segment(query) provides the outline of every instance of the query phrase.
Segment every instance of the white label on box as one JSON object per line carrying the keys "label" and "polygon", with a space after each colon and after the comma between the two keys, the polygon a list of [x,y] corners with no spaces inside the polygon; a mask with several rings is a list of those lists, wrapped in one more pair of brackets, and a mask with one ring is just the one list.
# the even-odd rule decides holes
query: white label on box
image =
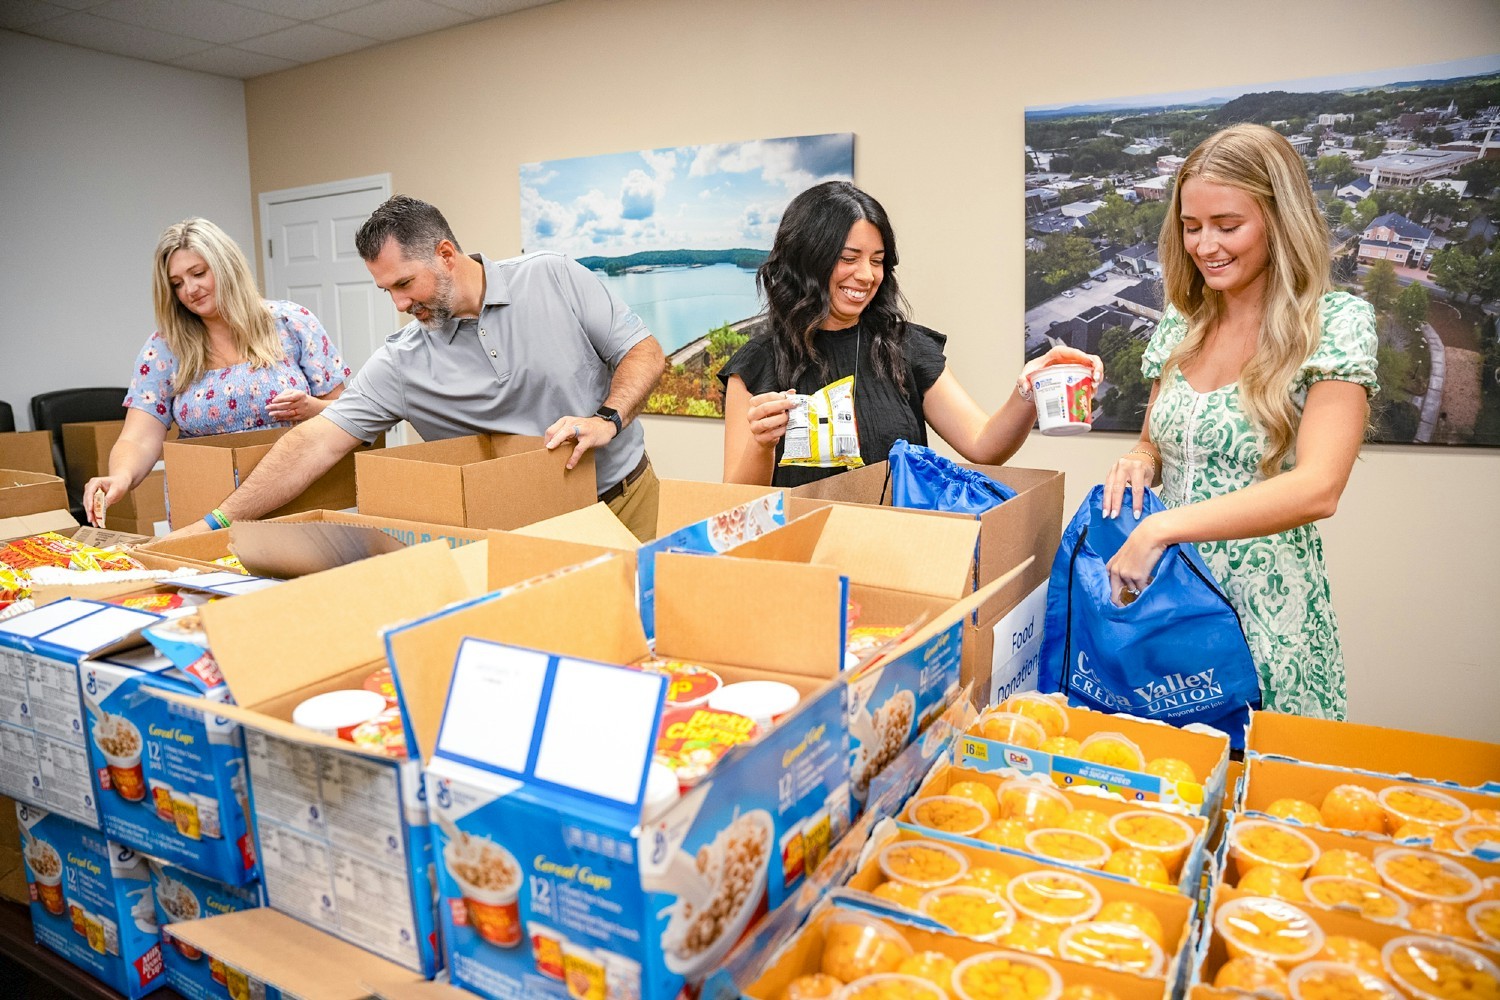
{"label": "white label on box", "polygon": [[160,621],[160,616],[123,607],[107,607],[102,610],[61,627],[47,634],[44,639],[73,650],[88,651],[113,643],[135,630]]}
{"label": "white label on box", "polygon": [[0,632],[27,637],[35,637],[97,610],[97,606],[86,602],[72,601],[58,601],[10,619],[0,625]]}
{"label": "white label on box", "polygon": [[1018,692],[1037,689],[1039,660],[1047,599],[1047,584],[1043,583],[1027,595],[994,625],[994,641],[989,704],[994,704]]}
{"label": "white label on box", "polygon": [[[666,679],[655,673],[634,671],[588,662],[564,659],[558,662],[534,774],[540,779],[626,804],[637,804],[641,799],[643,774],[654,749],[657,724],[657,708]],[[598,753],[598,738],[601,733],[609,733],[609,752]]]}
{"label": "white label on box", "polygon": [[465,638],[457,655],[437,751],[518,774],[524,773],[546,676],[548,659],[546,654]]}

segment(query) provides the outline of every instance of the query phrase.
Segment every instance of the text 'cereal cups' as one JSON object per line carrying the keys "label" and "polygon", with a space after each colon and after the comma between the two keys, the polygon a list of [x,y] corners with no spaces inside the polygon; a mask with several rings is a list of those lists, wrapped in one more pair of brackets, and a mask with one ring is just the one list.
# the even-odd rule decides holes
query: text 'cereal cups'
{"label": "text 'cereal cups'", "polygon": [[870,916],[848,911],[832,911],[825,920],[823,928],[824,942],[820,968],[822,972],[847,983],[867,976],[895,971],[902,961],[914,954],[912,946],[896,931]]}
{"label": "text 'cereal cups'", "polygon": [[913,840],[890,844],[881,849],[878,855],[878,864],[887,879],[929,889],[952,884],[968,871],[968,859],[951,847],[933,841]]}
{"label": "text 'cereal cups'", "polygon": [[1389,979],[1406,994],[1419,1000],[1458,1000],[1462,998],[1494,997],[1500,994],[1500,971],[1495,964],[1474,950],[1449,940],[1414,935],[1396,938],[1386,942],[1381,951],[1382,962]]}
{"label": "text 'cereal cups'", "polygon": [[1408,849],[1390,849],[1377,854],[1374,863],[1382,882],[1410,903],[1439,902],[1462,904],[1475,900],[1480,895],[1481,885],[1478,876],[1458,861],[1421,851]]}
{"label": "text 'cereal cups'", "polygon": [[352,742],[355,728],[385,711],[387,707],[386,699],[379,693],[362,689],[348,689],[331,691],[306,699],[293,709],[292,720],[295,724],[325,735]]}
{"label": "text 'cereal cups'", "polygon": [[980,888],[963,886],[948,886],[931,890],[924,894],[920,903],[921,911],[958,934],[984,942],[994,942],[1009,932],[1015,921],[1014,911],[1008,903],[994,893]]}
{"label": "text 'cereal cups'", "polygon": [[1336,875],[1321,875],[1307,877],[1302,883],[1303,891],[1309,903],[1327,909],[1346,910],[1358,913],[1365,918],[1379,923],[1398,924],[1404,922],[1409,908],[1407,902],[1394,891],[1358,878]]}
{"label": "text 'cereal cups'", "polygon": [[1385,788],[1377,793],[1377,799],[1385,812],[1387,832],[1393,832],[1410,823],[1453,829],[1466,823],[1470,817],[1470,809],[1458,800],[1439,791],[1397,785]]}
{"label": "text 'cereal cups'", "polygon": [[776,722],[796,708],[800,700],[800,696],[796,688],[789,684],[776,681],[746,681],[726,685],[711,694],[708,699],[709,707],[719,711],[735,713],[751,718],[762,731],[769,731]]}
{"label": "text 'cereal cups'", "polygon": [[953,975],[952,988],[958,1000],[1056,1000],[1061,996],[1063,985],[1061,977],[1046,961],[1015,952],[993,951],[971,956],[958,964]]}
{"label": "text 'cereal cups'", "polygon": [[1272,962],[1287,969],[1316,956],[1324,945],[1324,934],[1320,926],[1302,909],[1282,900],[1265,897],[1246,896],[1225,901],[1214,911],[1213,928],[1222,938],[1231,957],[1247,957]]}
{"label": "text 'cereal cups'", "polygon": [[1056,436],[1077,435],[1091,430],[1092,404],[1095,388],[1092,369],[1081,365],[1060,364],[1048,366],[1030,377],[1039,429],[1043,435]]}
{"label": "text 'cereal cups'", "polygon": [[949,1000],[946,991],[934,983],[918,976],[898,973],[882,973],[861,978],[848,984],[837,995],[837,1000],[925,1000]]}
{"label": "text 'cereal cups'", "polygon": [[1066,872],[1042,869],[1024,873],[1012,879],[1006,886],[1006,897],[1019,916],[1027,917],[1051,924],[1069,924],[1091,919],[1102,907],[1102,898],[1098,889],[1084,879]]}
{"label": "text 'cereal cups'", "polygon": [[1387,982],[1371,972],[1347,964],[1321,960],[1303,963],[1291,971],[1289,978],[1289,992],[1292,1000],[1401,1000],[1401,995]]}
{"label": "text 'cereal cups'", "polygon": [[1112,815],[1108,825],[1110,832],[1122,846],[1139,850],[1157,856],[1173,880],[1177,877],[1196,835],[1194,828],[1185,820],[1172,814],[1154,810],[1130,810]]}
{"label": "text 'cereal cups'", "polygon": [[1269,865],[1290,872],[1300,879],[1320,857],[1321,850],[1317,844],[1304,834],[1288,826],[1270,821],[1248,820],[1236,822],[1230,830],[1230,853],[1243,873],[1258,865]]}
{"label": "text 'cereal cups'", "polygon": [[990,822],[990,816],[984,808],[967,798],[947,795],[936,795],[914,799],[909,807],[908,814],[912,823],[930,829],[962,836],[972,836]]}

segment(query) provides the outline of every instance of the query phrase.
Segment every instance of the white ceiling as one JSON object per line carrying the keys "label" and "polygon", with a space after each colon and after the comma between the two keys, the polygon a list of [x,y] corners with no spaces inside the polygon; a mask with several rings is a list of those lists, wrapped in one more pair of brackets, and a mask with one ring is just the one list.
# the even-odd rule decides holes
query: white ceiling
{"label": "white ceiling", "polygon": [[373,46],[545,4],[556,0],[0,0],[0,27],[88,49],[235,78],[249,78]]}

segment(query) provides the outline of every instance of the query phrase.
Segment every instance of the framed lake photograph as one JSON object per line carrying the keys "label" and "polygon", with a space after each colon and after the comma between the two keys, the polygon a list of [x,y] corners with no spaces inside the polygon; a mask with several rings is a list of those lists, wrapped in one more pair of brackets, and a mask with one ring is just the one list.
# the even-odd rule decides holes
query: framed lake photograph
{"label": "framed lake photograph", "polygon": [[599,274],[608,287],[644,320],[667,354],[668,370],[646,404],[647,413],[723,418],[723,391],[716,375],[726,359],[755,332],[763,309],[756,287],[755,272],[767,256],[784,208],[799,192],[827,180],[853,180],[853,133],[839,133],[637,151],[525,164],[520,171],[523,250],[554,250],[568,255]]}

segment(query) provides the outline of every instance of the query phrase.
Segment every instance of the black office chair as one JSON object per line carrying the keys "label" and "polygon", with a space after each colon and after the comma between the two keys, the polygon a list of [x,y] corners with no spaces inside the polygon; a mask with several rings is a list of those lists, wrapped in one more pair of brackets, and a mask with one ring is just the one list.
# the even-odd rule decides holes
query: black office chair
{"label": "black office chair", "polygon": [[13,410],[11,406],[8,402],[0,401],[0,433],[7,433],[14,432],[16,428],[14,418]]}
{"label": "black office chair", "polygon": [[32,396],[30,406],[33,429],[51,431],[54,462],[57,476],[65,478],[70,508],[74,518],[83,523],[85,519],[82,498],[83,482],[75,483],[67,479],[67,465],[63,447],[63,424],[125,419],[123,403],[128,391],[124,388],[80,388],[59,390]]}

